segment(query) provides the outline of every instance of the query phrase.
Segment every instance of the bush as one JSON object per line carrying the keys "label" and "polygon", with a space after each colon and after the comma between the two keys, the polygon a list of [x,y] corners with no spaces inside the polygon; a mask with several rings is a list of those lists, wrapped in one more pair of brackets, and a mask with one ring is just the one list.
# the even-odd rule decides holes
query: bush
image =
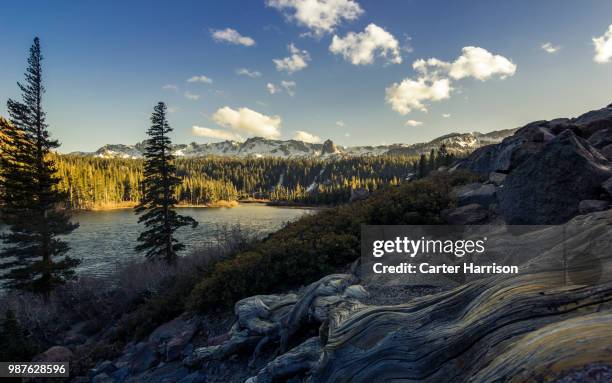
{"label": "bush", "polygon": [[216,263],[192,291],[188,303],[188,310],[207,311],[219,307],[231,307],[237,300],[253,295],[277,292],[309,283],[357,259],[360,255],[360,232],[362,224],[441,224],[440,211],[453,205],[450,193],[452,187],[478,180],[477,176],[464,172],[436,173],[424,179],[381,190],[369,198],[303,217],[255,244],[247,251],[239,252],[230,259]]}
{"label": "bush", "polygon": [[[132,289],[140,292],[141,299],[136,307],[126,312],[119,321],[115,335],[114,340],[123,342],[135,339],[141,339],[148,335],[158,326],[175,318],[184,312],[187,300],[191,292],[207,270],[230,254],[245,251],[253,240],[253,234],[246,232],[239,226],[222,226],[216,228],[214,241],[206,246],[194,251],[189,255],[178,259],[174,267],[170,268],[164,263],[154,263],[148,262],[135,264],[130,268],[124,268],[119,278],[122,286],[134,285]],[[134,281],[134,276],[141,276],[135,279],[141,282]],[[142,288],[149,285],[147,289]]]}

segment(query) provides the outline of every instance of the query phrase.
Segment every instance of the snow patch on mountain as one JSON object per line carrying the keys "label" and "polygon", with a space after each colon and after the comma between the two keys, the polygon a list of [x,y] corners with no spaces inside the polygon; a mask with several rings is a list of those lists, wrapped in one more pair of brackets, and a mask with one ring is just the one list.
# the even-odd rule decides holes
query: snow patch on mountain
{"label": "snow patch on mountain", "polygon": [[[504,138],[513,134],[515,128],[487,133],[453,133],[442,136],[426,143],[408,144],[397,144],[373,146],[362,146],[348,147],[336,146],[330,139],[321,144],[304,142],[296,140],[275,140],[258,137],[250,138],[243,142],[233,141],[228,141],[200,144],[196,143],[173,145],[173,156],[187,158],[213,156],[248,158],[274,157],[281,158],[331,158],[341,156],[365,156],[398,155],[416,156],[428,152],[432,149],[438,149],[443,143],[449,152],[461,154],[466,154],[482,146],[498,143]],[[86,155],[104,158],[114,158],[137,159],[143,157],[145,141],[134,145],[106,145],[92,153],[75,152],[74,155]]]}

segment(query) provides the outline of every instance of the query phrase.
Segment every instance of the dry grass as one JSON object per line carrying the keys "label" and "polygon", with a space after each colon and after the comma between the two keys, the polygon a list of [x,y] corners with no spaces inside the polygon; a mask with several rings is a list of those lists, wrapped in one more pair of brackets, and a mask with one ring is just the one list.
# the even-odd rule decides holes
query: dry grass
{"label": "dry grass", "polygon": [[[42,348],[62,343],[68,330],[77,323],[86,323],[85,332],[91,334],[107,330],[127,317],[138,317],[138,311],[145,305],[148,311],[155,310],[166,313],[166,307],[149,307],[165,301],[163,297],[178,286],[187,291],[183,294],[188,295],[193,285],[199,280],[211,263],[224,258],[228,255],[245,249],[253,237],[239,226],[218,226],[214,240],[178,259],[175,265],[170,266],[163,262],[134,261],[123,265],[112,275],[104,277],[81,275],[74,280],[56,289],[46,302],[40,295],[24,292],[10,292],[0,297],[0,317],[4,316],[6,309],[13,310],[21,326],[28,330],[33,341]],[[151,326],[157,321],[152,317]],[[174,308],[182,310],[182,305]]]}

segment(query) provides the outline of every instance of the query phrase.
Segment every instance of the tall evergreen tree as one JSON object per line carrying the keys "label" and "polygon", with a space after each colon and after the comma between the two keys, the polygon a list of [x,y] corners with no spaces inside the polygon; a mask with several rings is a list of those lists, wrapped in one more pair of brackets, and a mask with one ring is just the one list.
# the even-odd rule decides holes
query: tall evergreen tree
{"label": "tall evergreen tree", "polygon": [[176,186],[181,183],[181,179],[176,176],[176,169],[173,163],[174,158],[171,152],[171,141],[167,134],[172,131],[166,118],[166,105],[160,101],[155,107],[151,119],[151,126],[147,132],[150,138],[146,142],[144,171],[141,186],[144,195],[134,211],[138,214],[145,213],[139,216],[139,223],[144,223],[146,230],[141,233],[138,238],[140,244],[136,247],[136,251],[146,251],[146,257],[151,260],[164,260],[169,263],[173,263],[177,257],[177,252],[184,249],[185,245],[178,242],[173,233],[180,227],[190,225],[195,228],[198,223],[192,217],[178,215],[174,209],[177,202],[175,194]]}
{"label": "tall evergreen tree", "polygon": [[39,39],[35,38],[31,47],[24,83],[17,83],[22,93],[22,102],[8,100],[7,107],[12,123],[2,123],[3,132],[0,157],[0,187],[3,191],[1,209],[3,220],[9,227],[9,232],[1,236],[7,246],[0,254],[6,260],[0,267],[9,270],[4,276],[9,287],[42,292],[45,296],[58,284],[63,283],[74,275],[74,269],[80,262],[67,256],[68,244],[57,237],[71,232],[79,225],[71,223],[66,211],[60,207],[65,201],[65,194],[58,190],[59,179],[56,175],[55,163],[51,158],[51,150],[59,146],[58,140],[51,140],[42,105],[42,97],[44,93],[41,62],[42,58]]}

